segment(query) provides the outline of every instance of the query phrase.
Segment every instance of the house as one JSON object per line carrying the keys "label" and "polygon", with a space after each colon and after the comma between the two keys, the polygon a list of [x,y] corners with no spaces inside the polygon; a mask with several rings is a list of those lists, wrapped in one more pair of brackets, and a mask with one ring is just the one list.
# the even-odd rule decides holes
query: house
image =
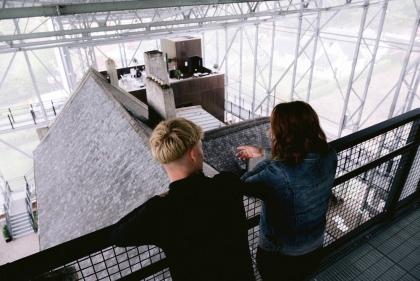
{"label": "house", "polygon": [[[123,90],[110,84],[100,73],[91,68],[86,74],[34,152],[35,179],[38,208],[40,247],[43,250],[113,224],[126,214],[153,196],[166,190],[169,183],[167,175],[160,163],[154,160],[149,148],[149,137],[155,124],[161,119],[180,116],[190,110],[202,116],[206,115],[198,107],[175,109],[171,87],[165,87],[164,74],[160,73],[159,64],[164,68],[164,61],[160,52],[145,53],[146,68],[155,79],[146,79],[149,107]],[[203,142],[205,173],[210,176],[222,170],[228,170],[241,174],[245,168],[245,162],[238,160],[235,156],[237,146],[245,144],[269,145],[270,141],[266,133],[269,127],[269,118],[260,118],[228,126],[221,126],[220,122],[216,122],[216,128],[206,130]],[[199,124],[203,120],[194,119],[190,119]]]}

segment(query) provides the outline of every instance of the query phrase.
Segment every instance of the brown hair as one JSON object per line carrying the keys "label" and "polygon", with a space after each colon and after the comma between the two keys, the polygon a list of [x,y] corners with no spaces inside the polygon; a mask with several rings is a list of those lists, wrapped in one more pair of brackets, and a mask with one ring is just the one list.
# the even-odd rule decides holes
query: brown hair
{"label": "brown hair", "polygon": [[295,165],[303,162],[303,160],[308,152],[320,153],[323,157],[327,155],[329,149],[325,134],[320,126],[318,116],[310,105],[302,101],[294,101],[290,102],[277,104],[272,111],[270,120],[271,124],[272,144],[271,156],[272,160],[277,159],[284,161],[287,165]]}
{"label": "brown hair", "polygon": [[188,150],[196,145],[203,136],[203,131],[201,127],[190,121],[184,118],[173,118],[159,123],[154,130],[151,136],[150,141],[151,149],[153,157],[162,164],[170,163],[182,157]]}

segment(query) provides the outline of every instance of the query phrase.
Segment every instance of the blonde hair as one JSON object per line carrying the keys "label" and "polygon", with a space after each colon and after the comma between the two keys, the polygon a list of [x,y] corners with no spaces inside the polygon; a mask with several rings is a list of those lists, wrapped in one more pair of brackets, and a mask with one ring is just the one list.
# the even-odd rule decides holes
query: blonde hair
{"label": "blonde hair", "polygon": [[158,161],[163,164],[171,163],[180,158],[190,149],[196,145],[203,136],[203,131],[201,127],[190,121],[184,118],[173,118],[160,122],[154,130],[150,139],[151,150],[154,158]]}

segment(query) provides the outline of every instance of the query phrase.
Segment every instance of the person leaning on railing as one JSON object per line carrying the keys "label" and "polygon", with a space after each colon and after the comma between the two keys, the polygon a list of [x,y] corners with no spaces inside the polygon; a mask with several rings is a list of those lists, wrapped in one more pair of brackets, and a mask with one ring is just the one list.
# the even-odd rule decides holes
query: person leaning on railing
{"label": "person leaning on railing", "polygon": [[174,118],[160,123],[155,129],[150,140],[153,157],[162,164],[170,179],[169,191],[152,198],[123,218],[115,225],[110,237],[112,243],[118,246],[128,246],[155,245],[162,248],[168,260],[172,280],[254,280],[254,274],[249,249],[245,212],[243,202],[243,196],[245,192],[255,196],[264,189],[259,184],[247,186],[234,173],[222,172],[212,178],[204,177],[203,170],[202,129],[194,123],[183,118]]}
{"label": "person leaning on railing", "polygon": [[320,126],[318,116],[309,104],[299,101],[277,104],[273,109],[270,120],[271,127],[269,131],[272,143],[271,150],[255,146],[238,146],[239,151],[236,155],[243,160],[265,156],[266,160],[262,161],[252,170],[244,174],[241,179],[248,183],[263,183],[271,190],[268,198],[262,200],[262,209],[261,213],[259,243],[256,260],[258,269],[263,280],[302,280],[318,266],[320,259],[320,250],[323,244],[326,222],[326,215],[331,194],[337,165],[337,156],[335,151],[328,145],[325,134]]}

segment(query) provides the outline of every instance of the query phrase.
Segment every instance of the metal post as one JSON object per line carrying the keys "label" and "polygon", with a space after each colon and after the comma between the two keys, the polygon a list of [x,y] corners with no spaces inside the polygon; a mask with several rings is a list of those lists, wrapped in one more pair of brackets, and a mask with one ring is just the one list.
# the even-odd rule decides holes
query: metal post
{"label": "metal post", "polygon": [[15,122],[13,115],[10,108],[8,108],[10,115],[11,119],[12,117],[13,122]]}
{"label": "metal post", "polygon": [[242,57],[243,51],[243,27],[240,27],[240,55],[241,53],[240,58],[239,64],[240,66],[240,72],[238,90],[239,90],[238,97],[238,102],[239,106],[242,104],[240,104],[242,93],[242,78],[243,72],[242,74],[243,62],[243,55]]}
{"label": "metal post", "polygon": [[[384,208],[388,213],[389,217],[392,218],[397,208],[398,202],[407,180],[409,174],[411,170],[415,157],[419,150],[418,147],[412,149],[407,153],[403,154],[401,158],[397,169],[397,173],[390,188],[389,196]],[[416,120],[412,123],[412,127],[409,135],[407,139],[407,144],[413,142],[420,142],[420,120]]]}
{"label": "metal post", "polygon": [[14,127],[9,114],[8,113],[8,118],[11,126],[12,128],[13,130],[14,128]]}
{"label": "metal post", "polygon": [[382,8],[382,13],[380,23],[378,27],[377,35],[376,37],[374,49],[371,60],[368,75],[361,102],[361,105],[358,110],[359,110],[357,120],[353,128],[353,132],[356,132],[359,128],[362,115],[369,88],[370,83],[373,72],[374,67],[377,53],[379,46],[380,40],[381,34],[382,36],[382,31],[385,20],[386,12],[388,5],[388,1],[390,0],[386,0]]}
{"label": "metal post", "polygon": [[[269,75],[268,88],[267,90],[271,89],[272,79],[273,72],[274,54],[275,37],[276,33],[276,21],[273,21],[272,26],[272,30],[271,51],[270,55],[271,57],[269,69]],[[266,114],[268,117],[271,106],[271,101],[270,99],[271,95],[269,94],[267,94]],[[275,7],[277,7],[277,3],[275,3]],[[262,103],[261,106],[262,108]]]}
{"label": "metal post", "polygon": [[398,82],[396,87],[394,96],[388,116],[388,119],[393,117],[398,98],[404,78],[407,73],[407,68],[412,51],[415,40],[420,22],[420,8],[418,8],[417,15],[414,27],[412,31],[411,38],[406,52],[406,56],[404,60],[402,68]]}
{"label": "metal post", "polygon": [[257,72],[258,58],[258,44],[259,28],[259,24],[256,24],[255,27],[255,43],[254,60],[254,64],[253,83],[253,92],[251,108],[252,114],[252,118],[256,117],[255,116],[255,105],[256,89],[256,85],[257,75],[256,70]]}
{"label": "metal post", "polygon": [[[48,127],[48,119],[43,104],[37,84],[28,56],[26,51],[23,51],[23,52],[28,69],[29,73],[31,77],[35,92],[38,98],[44,118],[45,122],[45,123]],[[17,34],[21,34],[17,19],[12,20],[14,21],[16,29]]]}
{"label": "metal post", "polygon": [[298,19],[299,20],[298,29],[296,40],[295,53],[295,57],[293,69],[292,80],[291,90],[289,98],[289,101],[293,101],[293,98],[295,90],[295,85],[297,68],[299,55],[300,41],[301,37],[302,23],[304,4],[305,3],[301,2],[300,7],[300,13]]}
{"label": "metal post", "polygon": [[353,84],[353,80],[357,63],[358,56],[360,49],[361,42],[367,15],[369,4],[369,0],[365,0],[363,14],[359,29],[358,37],[356,45],[355,52],[353,57],[352,68],[349,80],[345,98],[343,107],[342,114],[339,124],[339,127],[337,135],[338,138],[341,137],[342,131],[344,130],[345,124],[344,124],[346,112],[348,107],[348,105]]}
{"label": "metal post", "polygon": [[[306,98],[306,102],[309,103],[311,92],[313,76],[313,72],[315,67],[315,59],[318,41],[320,30],[320,25],[321,11],[319,11],[317,16],[317,20],[315,32],[314,43],[311,60],[310,74],[309,75],[308,89]],[[323,2],[324,1],[320,0],[318,8],[322,8]]]}

